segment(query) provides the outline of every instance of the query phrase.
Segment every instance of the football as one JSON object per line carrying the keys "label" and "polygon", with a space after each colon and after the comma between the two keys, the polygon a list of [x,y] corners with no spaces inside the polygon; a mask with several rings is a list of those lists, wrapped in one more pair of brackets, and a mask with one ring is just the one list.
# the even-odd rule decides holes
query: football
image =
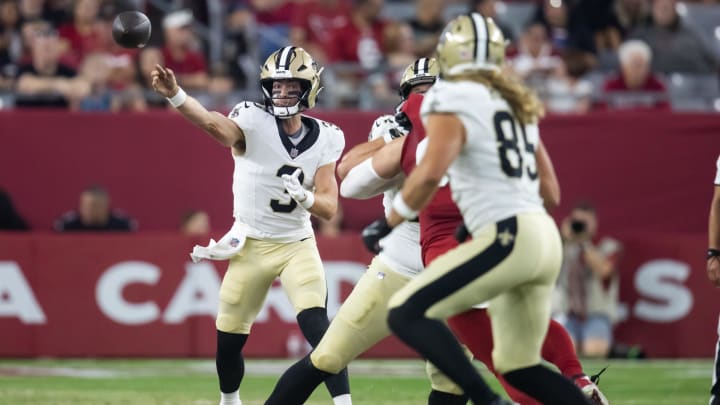
{"label": "football", "polygon": [[148,42],[151,35],[151,25],[150,21],[146,15],[138,11],[127,11],[119,14],[115,17],[112,27],[112,34],[116,43],[125,48],[143,48]]}

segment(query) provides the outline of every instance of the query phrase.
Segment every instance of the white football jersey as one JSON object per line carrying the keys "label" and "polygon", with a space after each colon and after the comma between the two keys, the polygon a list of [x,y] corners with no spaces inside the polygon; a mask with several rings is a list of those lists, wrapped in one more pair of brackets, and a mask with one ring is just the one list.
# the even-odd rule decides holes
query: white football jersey
{"label": "white football jersey", "polygon": [[[398,272],[412,277],[416,275],[424,269],[421,253],[420,240],[420,230],[418,222],[405,221],[394,228],[391,233],[380,241],[380,245],[382,249],[378,256],[388,267]],[[388,215],[392,207],[392,202],[399,189],[395,189],[384,191],[383,202],[385,215]]]}
{"label": "white football jersey", "polygon": [[343,132],[337,126],[321,120],[303,115],[302,122],[308,131],[300,143],[294,145],[287,136],[282,135],[278,127],[279,123],[273,115],[266,111],[263,105],[250,102],[241,102],[234,107],[228,116],[242,129],[245,137],[245,153],[241,156],[233,155],[235,166],[233,177],[234,215],[236,221],[245,224],[248,231],[248,237],[259,239],[286,242],[296,241],[313,235],[309,212],[292,199],[286,191],[281,178],[283,174],[291,175],[297,168],[301,169],[300,181],[306,189],[313,190],[315,174],[318,168],[337,161],[343,151],[345,142]]}
{"label": "white football jersey", "polygon": [[715,185],[720,186],[720,155],[716,163],[717,168],[716,175],[714,183]]}
{"label": "white football jersey", "polygon": [[466,133],[466,142],[458,157],[451,165],[448,171],[453,198],[462,213],[465,223],[471,232],[476,232],[484,226],[523,212],[543,211],[542,200],[539,193],[539,182],[535,158],[535,148],[539,141],[538,125],[521,125],[514,117],[508,104],[499,94],[492,92],[484,85],[469,81],[450,82],[438,80],[425,95],[421,109],[423,119],[434,112],[455,114],[463,123]]}

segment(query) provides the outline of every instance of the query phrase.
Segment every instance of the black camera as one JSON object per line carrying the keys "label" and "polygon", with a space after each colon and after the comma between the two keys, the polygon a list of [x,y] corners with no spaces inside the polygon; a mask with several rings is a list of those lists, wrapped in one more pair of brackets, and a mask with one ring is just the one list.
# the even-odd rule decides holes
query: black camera
{"label": "black camera", "polygon": [[586,224],[584,221],[580,220],[572,220],[571,223],[571,228],[574,234],[579,234],[584,232],[586,228]]}

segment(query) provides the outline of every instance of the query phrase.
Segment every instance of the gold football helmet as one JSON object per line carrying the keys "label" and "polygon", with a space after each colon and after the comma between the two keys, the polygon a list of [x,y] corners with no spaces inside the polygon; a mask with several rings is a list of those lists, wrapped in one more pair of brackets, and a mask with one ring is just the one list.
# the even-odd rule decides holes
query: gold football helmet
{"label": "gold football helmet", "polygon": [[478,70],[499,70],[504,62],[506,42],[501,31],[492,18],[486,17],[474,12],[469,14],[461,15],[449,22],[442,32],[436,49],[441,77],[447,77]]}
{"label": "gold football helmet", "polygon": [[[314,107],[318,95],[322,88],[320,84],[320,75],[323,69],[319,68],[309,53],[302,48],[293,46],[286,46],[272,53],[266,60],[261,69],[261,84],[265,104],[270,112],[278,118],[288,118],[297,114],[304,110]],[[298,103],[292,106],[276,106],[273,101],[272,90],[275,80],[298,80],[301,85],[301,93],[298,97]]]}
{"label": "gold football helmet", "polygon": [[400,96],[404,101],[409,95],[411,90],[415,85],[424,84],[433,84],[436,80],[439,70],[436,58],[420,58],[406,68],[403,75],[400,83],[399,92]]}

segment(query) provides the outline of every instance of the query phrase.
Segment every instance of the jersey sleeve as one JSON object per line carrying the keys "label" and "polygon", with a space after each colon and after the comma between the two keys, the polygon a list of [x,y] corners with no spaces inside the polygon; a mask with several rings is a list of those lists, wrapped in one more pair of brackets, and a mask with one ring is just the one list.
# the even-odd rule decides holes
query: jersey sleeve
{"label": "jersey sleeve", "polygon": [[329,139],[320,159],[320,167],[337,161],[341,156],[345,146],[345,140],[343,131],[332,124],[329,129],[325,134]]}
{"label": "jersey sleeve", "polygon": [[250,101],[242,101],[235,105],[228,115],[228,116],[243,132],[246,137],[251,137],[256,127],[257,122],[259,121],[258,117],[263,114],[266,114],[265,110],[258,104]]}
{"label": "jersey sleeve", "polygon": [[716,186],[720,186],[720,155],[716,163],[716,174],[714,183]]}

